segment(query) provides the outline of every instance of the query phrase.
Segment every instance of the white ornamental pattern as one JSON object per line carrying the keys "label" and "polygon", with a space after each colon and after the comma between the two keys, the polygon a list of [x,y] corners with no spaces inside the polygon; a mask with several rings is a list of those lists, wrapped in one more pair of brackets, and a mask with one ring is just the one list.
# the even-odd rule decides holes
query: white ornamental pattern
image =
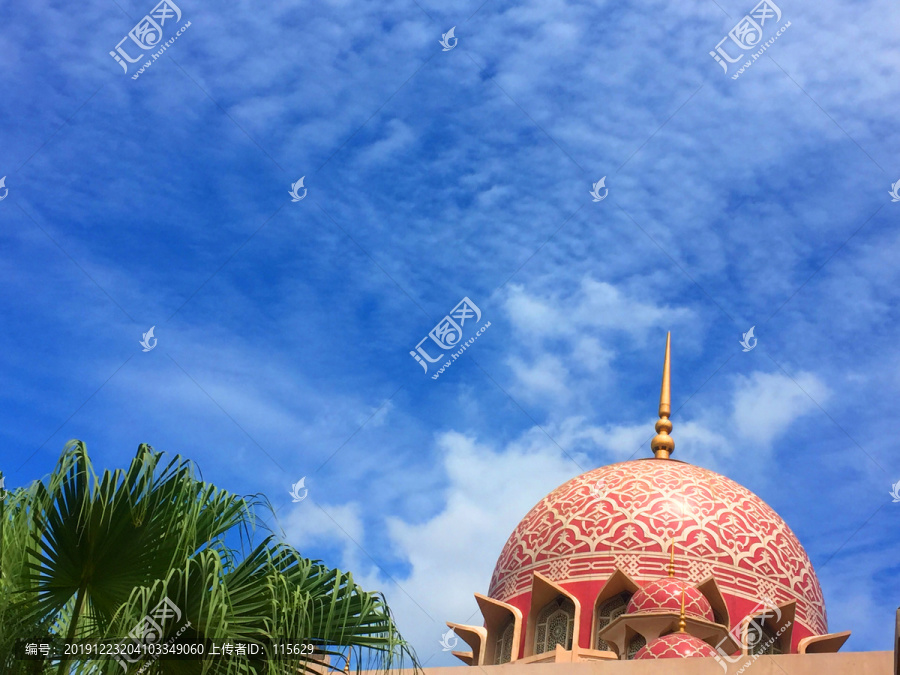
{"label": "white ornamental pattern", "polygon": [[[532,572],[538,571],[558,581],[561,569],[567,569],[567,581],[607,578],[618,567],[640,582],[665,575],[671,542],[675,537],[675,574],[695,584],[712,574],[723,592],[758,603],[764,590],[779,604],[797,600],[797,620],[816,634],[827,633],[827,621],[822,592],[808,556],[792,531],[773,509],[746,488],[715,472],[678,461],[646,459],[624,462],[596,469],[573,479],[551,492],[526,515],[505,544],[493,573],[489,595],[504,602],[530,589]],[[606,487],[602,497],[591,490],[600,480]]]}

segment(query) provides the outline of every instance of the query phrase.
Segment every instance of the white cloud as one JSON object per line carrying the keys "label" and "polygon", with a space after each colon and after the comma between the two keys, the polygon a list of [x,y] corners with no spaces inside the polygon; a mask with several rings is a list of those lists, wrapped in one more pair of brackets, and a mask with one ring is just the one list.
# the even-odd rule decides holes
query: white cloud
{"label": "white cloud", "polygon": [[694,464],[715,470],[721,467],[723,455],[728,455],[735,451],[733,444],[716,429],[723,429],[722,425],[712,424],[706,421],[688,420],[677,424],[677,429],[673,430],[673,436],[676,440],[675,459],[684,459]]}
{"label": "white cloud", "polygon": [[[387,518],[388,535],[397,555],[410,565],[410,574],[398,580],[400,588],[380,572],[372,570],[354,576],[369,589],[383,589],[405,637],[413,641],[423,660],[441,651],[438,641],[447,621],[467,622],[476,608],[472,592],[486,592],[495,562],[505,541],[524,514],[551,490],[579,473],[579,468],[543,433],[533,429],[500,450],[457,432],[447,432],[436,438],[437,455],[443,458],[447,481],[443,497],[443,508],[432,517],[418,523],[391,517]],[[294,509],[285,526],[292,544],[321,543],[330,539],[341,543],[345,557],[343,564],[350,569],[359,570],[357,554],[327,516],[317,514],[318,509]],[[324,507],[355,538],[363,535],[356,504]]]}
{"label": "white cloud", "polygon": [[359,161],[366,164],[373,164],[387,161],[395,154],[409,147],[415,139],[412,129],[399,119],[391,119],[385,124],[387,135],[368,145],[358,156]]}
{"label": "white cloud", "polygon": [[504,307],[515,330],[516,351],[505,359],[514,379],[511,389],[514,396],[526,402],[544,405],[551,410],[568,409],[573,398],[588,399],[589,393],[598,383],[609,384],[616,345],[624,338],[631,344],[643,344],[654,330],[664,336],[663,330],[674,329],[696,319],[691,309],[644,300],[615,285],[585,276],[577,284],[573,293],[565,295],[558,291],[558,283],[548,290],[536,290],[512,283],[503,299]]}
{"label": "white cloud", "polygon": [[[634,424],[616,424],[601,426],[582,426],[575,433],[560,437],[575,442],[576,437],[590,441],[603,452],[604,459],[613,462],[645,458],[651,455],[650,442],[655,433],[655,416],[649,414],[647,422]],[[675,457],[712,470],[719,466],[723,455],[735,451],[723,435],[715,430],[721,426],[713,421],[687,420],[681,419],[676,422],[673,433],[676,443]]]}
{"label": "white cloud", "polygon": [[824,405],[830,397],[830,389],[812,373],[802,372],[792,378],[782,373],[767,373],[756,371],[748,377],[739,376],[735,383],[732,420],[737,436],[747,442],[768,446],[799,417],[817,409],[817,404]]}
{"label": "white cloud", "polygon": [[556,290],[543,292],[529,292],[521,285],[511,284],[504,302],[505,308],[523,341],[553,337],[583,338],[578,332],[590,328],[590,335],[596,336],[597,331],[621,331],[633,336],[644,337],[648,329],[663,325],[667,326],[678,325],[694,317],[694,312],[688,308],[657,304],[632,295],[610,283],[596,280],[589,276],[583,278],[573,294],[564,296]]}
{"label": "white cloud", "polygon": [[394,407],[393,401],[388,400],[373,412],[372,417],[364,424],[371,428],[375,428],[383,426]]}
{"label": "white cloud", "polygon": [[566,386],[569,375],[569,371],[563,364],[559,357],[544,353],[534,360],[526,363],[521,357],[510,357],[507,362],[511,369],[513,374],[517,381],[516,392],[517,397],[529,402],[545,400],[549,396],[559,401],[565,401],[569,399],[570,393]]}
{"label": "white cloud", "polygon": [[365,536],[363,523],[358,504],[352,502],[340,505],[320,504],[315,499],[322,494],[314,480],[308,480],[306,486],[310,491],[308,499],[287,505],[288,513],[282,512],[280,518],[287,540],[301,552],[317,546],[337,546],[341,548],[344,569],[355,570],[360,569],[361,551]]}
{"label": "white cloud", "polygon": [[595,336],[584,335],[574,340],[574,348],[579,365],[593,372],[607,368],[609,366],[614,354],[612,350],[605,348]]}
{"label": "white cloud", "polygon": [[[774,449],[775,442],[800,418],[819,409],[803,390],[821,404],[830,398],[830,390],[813,373],[801,372],[792,379],[785,374],[757,371],[747,376],[739,375],[729,383],[728,401],[723,408],[706,407],[698,410],[696,415],[690,418],[677,413],[673,416],[674,428],[672,433],[676,443],[675,456],[714,470],[722,470],[731,458],[743,451],[752,452],[756,460],[746,468],[745,479],[752,472],[767,473],[766,465]],[[609,425],[592,429],[591,434],[598,446],[607,450],[612,457],[625,459],[645,448],[649,453],[649,440],[654,434],[655,418],[646,423]]]}

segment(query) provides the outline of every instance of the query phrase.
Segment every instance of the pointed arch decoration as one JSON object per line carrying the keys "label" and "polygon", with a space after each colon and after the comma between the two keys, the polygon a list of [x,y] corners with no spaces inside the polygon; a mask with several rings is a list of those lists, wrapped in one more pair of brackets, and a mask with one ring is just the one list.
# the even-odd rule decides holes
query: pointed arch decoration
{"label": "pointed arch decoration", "polygon": [[809,636],[800,640],[798,644],[798,654],[817,653],[837,653],[849,637],[852,632],[848,631],[843,632],[814,636]]}
{"label": "pointed arch decoration", "polygon": [[499,665],[512,662],[514,658],[514,645],[517,649],[514,638],[515,632],[515,625],[513,621],[509,621],[504,629],[498,634],[494,643],[494,658],[493,663]]}
{"label": "pointed arch decoration", "polygon": [[473,662],[473,652],[463,652],[453,650],[451,654],[461,660],[465,665],[470,666],[475,665]]}
{"label": "pointed arch decoration", "polygon": [[487,634],[485,627],[465,625],[446,621],[446,625],[454,631],[458,637],[468,644],[472,649],[472,653],[462,652],[451,652],[458,658],[469,665],[484,665],[485,646]]}
{"label": "pointed arch decoration", "polygon": [[598,633],[616,618],[624,613],[631,596],[639,590],[639,585],[621,569],[617,567],[604,584],[594,604],[594,610],[591,633],[591,648],[602,651],[611,651],[618,654],[618,648],[599,637]]}
{"label": "pointed arch decoration", "polygon": [[574,604],[564,596],[558,596],[541,609],[536,618],[534,642],[534,654],[542,654],[556,650],[558,646],[565,650],[571,650],[573,646],[574,628]]}
{"label": "pointed arch decoration", "polygon": [[[540,644],[546,646],[551,637],[549,633],[538,636],[538,624],[543,621],[542,628],[557,635],[564,635],[568,645],[563,645],[567,650],[579,645],[579,631],[581,616],[581,604],[575,596],[540,573],[534,572],[532,576],[531,603],[526,623],[525,656],[531,656],[538,653],[537,648]],[[561,612],[568,615],[569,626],[563,626]],[[551,607],[551,603],[557,603],[556,607]],[[551,651],[555,645],[549,645]],[[544,610],[549,610],[543,615]]]}
{"label": "pointed arch decoration", "polygon": [[475,598],[484,619],[487,633],[484,658],[484,662],[489,665],[497,665],[517,660],[520,652],[521,632],[523,621],[522,612],[514,606],[475,592]]}
{"label": "pointed arch decoration", "polygon": [[710,575],[698,584],[697,588],[706,598],[709,602],[714,614],[715,622],[729,627],[731,626],[730,615],[725,599],[714,577]]}
{"label": "pointed arch decoration", "polygon": [[633,660],[634,656],[642,647],[646,646],[647,642],[646,638],[639,633],[633,633],[627,643],[625,656],[625,660]]}
{"label": "pointed arch decoration", "polygon": [[755,616],[749,617],[744,621],[742,632],[742,650],[744,654],[774,654],[791,653],[792,634],[796,612],[796,601],[791,601],[778,606],[773,610],[762,612]]}

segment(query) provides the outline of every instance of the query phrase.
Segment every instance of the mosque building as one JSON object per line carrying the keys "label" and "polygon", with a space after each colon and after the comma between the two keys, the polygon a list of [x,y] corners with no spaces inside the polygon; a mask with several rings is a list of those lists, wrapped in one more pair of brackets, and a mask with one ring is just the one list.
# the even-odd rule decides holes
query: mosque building
{"label": "mosque building", "polygon": [[763,500],[733,480],[712,471],[672,458],[675,445],[670,421],[670,334],[666,346],[656,435],[651,442],[653,457],[626,461],[588,471],[555,489],[526,514],[502,548],[486,595],[474,593],[483,621],[482,625],[447,624],[471,649],[453,653],[468,666],[529,667],[532,674],[551,664],[594,662],[591,672],[642,673],[756,673],[878,675],[896,674],[897,655],[889,652],[838,653],[851,631],[830,632],[821,587],[806,551],[783,519]]}

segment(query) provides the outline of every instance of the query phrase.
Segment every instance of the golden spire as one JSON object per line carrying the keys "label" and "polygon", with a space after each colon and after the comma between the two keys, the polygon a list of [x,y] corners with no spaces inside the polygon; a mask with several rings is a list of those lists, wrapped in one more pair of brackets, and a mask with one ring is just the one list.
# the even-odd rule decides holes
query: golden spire
{"label": "golden spire", "polygon": [[678,626],[678,632],[682,633],[686,632],[685,607],[685,592],[684,587],[682,591],[681,605],[680,616]]}
{"label": "golden spire", "polygon": [[666,348],[659,406],[659,419],[655,426],[657,434],[651,441],[651,447],[656,459],[667,459],[674,450],[674,441],[669,435],[673,428],[669,417],[671,413],[670,374],[670,347],[671,335],[670,331],[667,335]]}
{"label": "golden spire", "polygon": [[668,577],[674,577],[674,553],[675,541],[674,536],[671,544],[670,559],[668,573]]}
{"label": "golden spire", "polygon": [[345,662],[344,670],[343,671],[345,675],[349,674],[350,670],[350,663],[351,649],[348,645],[348,650]]}

